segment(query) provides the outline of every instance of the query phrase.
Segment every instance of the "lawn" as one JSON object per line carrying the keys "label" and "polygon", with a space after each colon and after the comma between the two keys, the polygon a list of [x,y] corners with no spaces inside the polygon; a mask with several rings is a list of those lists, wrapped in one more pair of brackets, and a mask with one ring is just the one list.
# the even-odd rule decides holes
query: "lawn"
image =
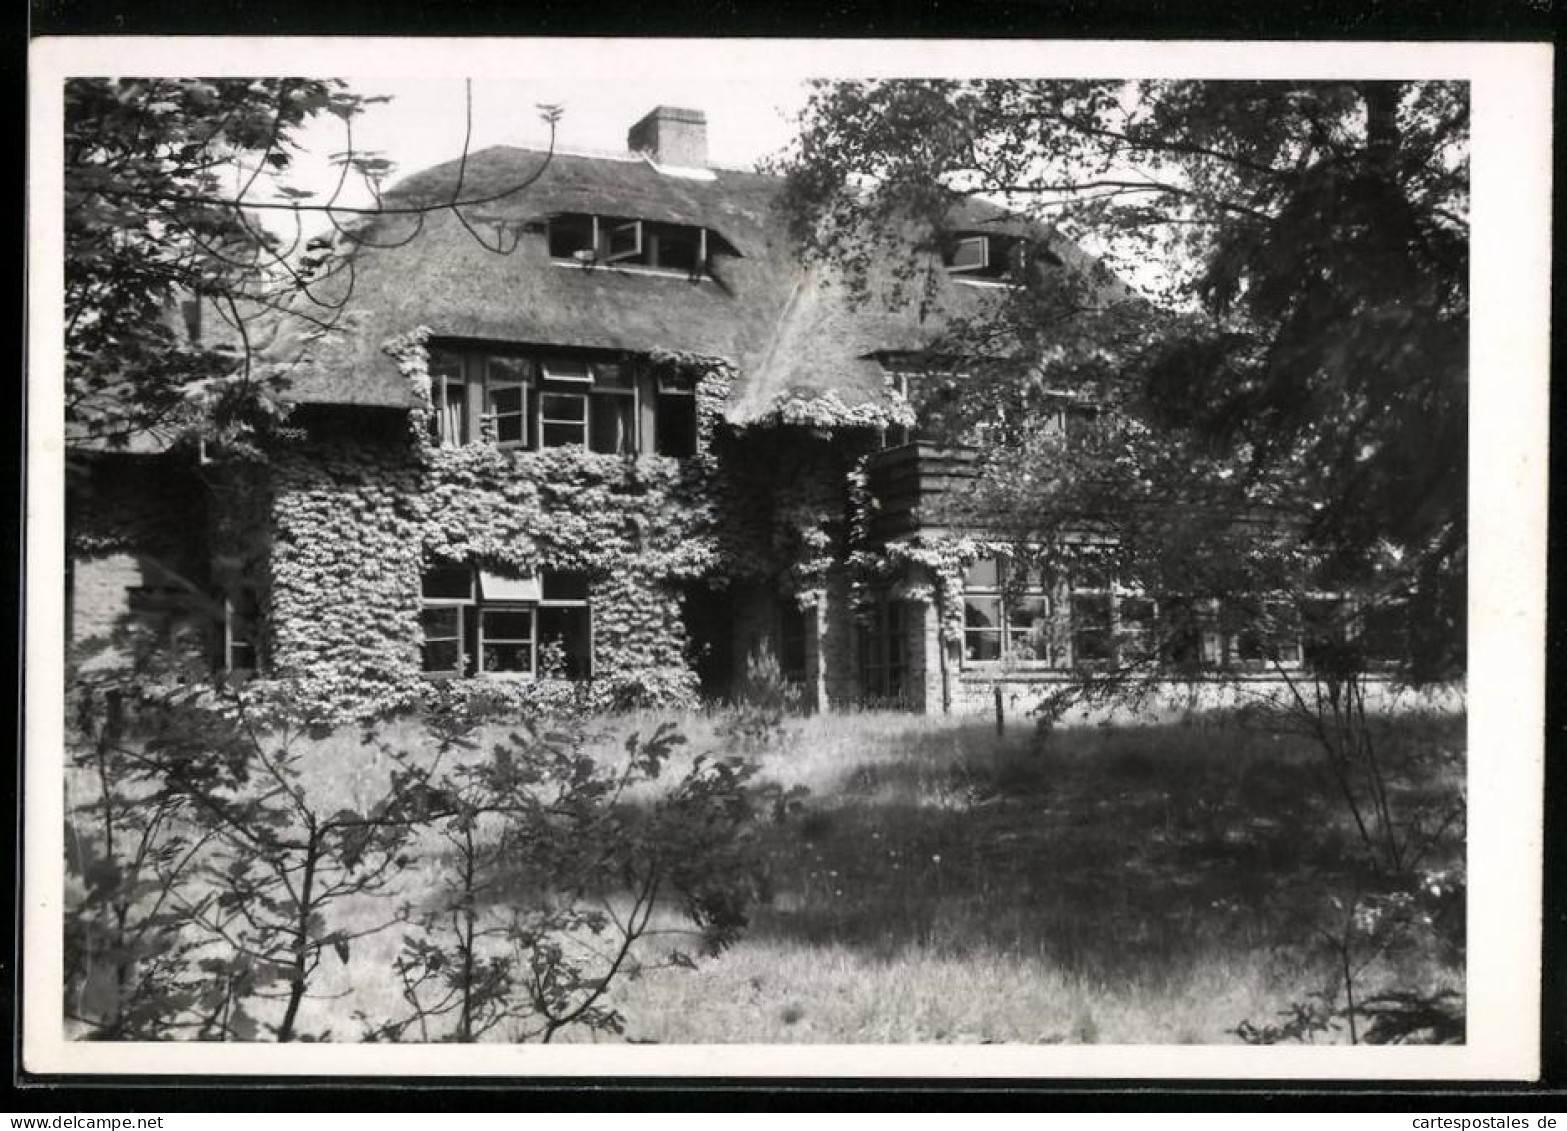
{"label": "lawn", "polygon": [[[631,1040],[665,1042],[877,1042],[1226,1043],[1244,1019],[1264,1024],[1315,990],[1336,990],[1335,965],[1316,932],[1335,923],[1370,882],[1347,811],[1333,790],[1314,744],[1220,720],[1173,725],[1057,730],[1043,745],[1021,724],[1000,737],[988,720],[863,713],[799,717],[749,753],[766,779],[807,789],[803,811],[766,827],[763,894],[743,941],[693,970],[667,969],[621,980],[611,994]],[[1455,716],[1398,723],[1388,749],[1409,763],[1396,801],[1401,812],[1433,811],[1461,796],[1462,758],[1431,756],[1462,748],[1463,719]],[[1394,987],[1424,993],[1463,988],[1462,956],[1434,946],[1396,947],[1368,962],[1357,978],[1358,995]],[[392,985],[325,971],[309,1021],[345,1039],[353,1012],[396,1009]],[[673,717],[696,750],[735,750],[721,714],[666,716],[643,714],[604,722],[614,739]],[[360,942],[355,964],[389,962],[398,942],[394,933]],[[690,940],[657,935],[646,942],[644,957]],[[1460,864],[1455,842],[1429,866]],[[557,1039],[610,1039],[568,1030]],[[1316,1035],[1318,1041],[1348,1040],[1341,1030]]]}

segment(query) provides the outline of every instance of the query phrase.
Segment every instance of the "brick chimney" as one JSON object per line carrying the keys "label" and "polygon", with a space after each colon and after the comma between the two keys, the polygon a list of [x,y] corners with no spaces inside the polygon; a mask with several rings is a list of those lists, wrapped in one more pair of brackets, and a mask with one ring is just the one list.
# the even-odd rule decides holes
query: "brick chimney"
{"label": "brick chimney", "polygon": [[644,153],[660,166],[704,170],[707,166],[706,120],[703,111],[669,106],[658,106],[629,129],[626,145],[630,151]]}

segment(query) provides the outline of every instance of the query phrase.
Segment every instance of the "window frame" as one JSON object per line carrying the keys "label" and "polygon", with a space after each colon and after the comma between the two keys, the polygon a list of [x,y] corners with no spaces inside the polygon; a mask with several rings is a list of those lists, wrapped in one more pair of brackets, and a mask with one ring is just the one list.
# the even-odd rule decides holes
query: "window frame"
{"label": "window frame", "polygon": [[[223,640],[222,655],[223,671],[230,673],[258,674],[264,671],[263,642],[263,620],[264,612],[259,592],[255,586],[246,584],[233,587],[223,593]],[[254,610],[247,614],[239,611],[236,604],[239,597],[247,597]],[[236,663],[236,651],[248,650],[251,654],[251,664]],[[235,625],[243,618],[250,622],[248,634],[242,634]],[[241,635],[248,635],[249,639],[243,639]]]}
{"label": "window frame", "polygon": [[[1039,574],[1038,567],[1017,563],[1011,555],[996,553],[982,556],[965,568],[963,581],[964,619],[961,654],[964,667],[977,667],[983,670],[1002,666],[1036,670],[1061,668],[1061,652],[1056,630],[1059,608],[1052,581]],[[1014,639],[1026,639],[1034,630],[1032,625],[1027,630],[1012,623],[1012,615],[1018,603],[1042,601],[1044,605],[1044,619],[1050,627],[1044,657],[1017,658]],[[971,627],[968,622],[967,602],[972,599],[994,603],[997,611],[995,627]],[[998,651],[994,659],[977,658],[970,655],[970,635],[981,635],[995,638]],[[969,582],[974,567],[985,561],[995,562],[995,584],[991,586],[975,586]],[[1008,578],[1009,570],[1022,568],[1027,576],[1023,586],[1019,587]]]}
{"label": "window frame", "polygon": [[910,602],[881,593],[873,598],[857,625],[859,689],[862,703],[869,705],[900,705],[907,702],[911,695],[909,652],[910,628],[914,620]]}
{"label": "window frame", "polygon": [[[578,678],[587,682],[593,680],[595,639],[590,579],[583,575],[583,596],[566,598],[548,595],[550,579],[570,572],[540,568],[515,580],[523,582],[536,578],[538,598],[486,598],[482,579],[486,571],[474,564],[459,566],[436,562],[426,564],[421,576],[420,642],[422,676],[431,679],[478,678],[494,680],[533,680],[544,678],[539,673],[542,609],[581,609],[586,620],[586,674]],[[492,638],[496,643],[528,646],[528,670],[487,669],[485,651],[490,638],[486,632],[487,613],[527,613],[530,622],[528,639],[511,636]],[[423,650],[431,641],[425,634],[423,615],[431,610],[453,610],[456,624],[457,666],[453,668],[428,668]],[[424,591],[426,582],[435,571],[466,569],[468,584],[467,596],[427,596]],[[435,640],[448,641],[454,638],[442,635]]]}

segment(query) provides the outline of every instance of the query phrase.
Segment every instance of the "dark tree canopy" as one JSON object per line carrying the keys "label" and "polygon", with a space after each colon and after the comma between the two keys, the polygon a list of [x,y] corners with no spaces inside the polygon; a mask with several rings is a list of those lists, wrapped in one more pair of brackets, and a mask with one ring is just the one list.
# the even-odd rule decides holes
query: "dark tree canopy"
{"label": "dark tree canopy", "polygon": [[[313,288],[336,267],[329,239],[282,238],[258,216],[305,195],[283,182],[298,153],[294,140],[302,126],[323,113],[349,121],[364,104],[338,82],[295,79],[81,79],[67,80],[65,91],[65,241],[66,415],[71,437],[122,444],[139,434],[171,429],[185,413],[194,383],[249,372],[261,351],[251,338],[263,315],[288,311],[299,317],[329,322],[330,312],[313,301]],[[372,155],[352,155],[343,165],[372,173]],[[192,333],[197,317],[208,322],[201,333]]]}
{"label": "dark tree canopy", "polygon": [[[995,81],[820,83],[805,112],[801,137],[779,164],[790,179],[786,205],[805,252],[856,272],[912,227],[939,249],[958,203],[976,195],[1005,205],[1083,244],[1148,298],[1116,300],[1081,266],[1028,276],[987,326],[959,325],[943,353],[984,355],[965,396],[971,416],[987,415],[1028,382],[1082,390],[1109,407],[1091,444],[1069,445],[1022,420],[991,455],[1007,473],[989,476],[974,502],[1033,540],[1092,515],[1115,527],[1125,574],[1168,592],[1216,588],[1353,590],[1407,609],[1414,679],[1438,679],[1463,671],[1466,533],[1468,257],[1468,87],[1458,82]],[[1290,537],[1226,537],[1242,515]],[[975,343],[1006,339],[1028,349],[974,350]],[[941,268],[927,255],[909,273]]]}

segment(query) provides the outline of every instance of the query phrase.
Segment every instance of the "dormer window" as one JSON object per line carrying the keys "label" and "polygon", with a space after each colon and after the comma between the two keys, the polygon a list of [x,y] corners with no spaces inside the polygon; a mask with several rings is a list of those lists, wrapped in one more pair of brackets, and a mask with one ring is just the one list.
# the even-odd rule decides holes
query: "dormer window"
{"label": "dormer window", "polygon": [[986,280],[1016,280],[1033,263],[1059,264],[1059,259],[1046,249],[1018,236],[989,233],[959,233],[942,258],[947,273],[959,278]]}
{"label": "dormer window", "polygon": [[551,258],[586,265],[595,264],[651,268],[697,276],[707,272],[713,255],[739,255],[735,248],[715,232],[702,227],[627,217],[566,213],[549,218],[548,242]]}

